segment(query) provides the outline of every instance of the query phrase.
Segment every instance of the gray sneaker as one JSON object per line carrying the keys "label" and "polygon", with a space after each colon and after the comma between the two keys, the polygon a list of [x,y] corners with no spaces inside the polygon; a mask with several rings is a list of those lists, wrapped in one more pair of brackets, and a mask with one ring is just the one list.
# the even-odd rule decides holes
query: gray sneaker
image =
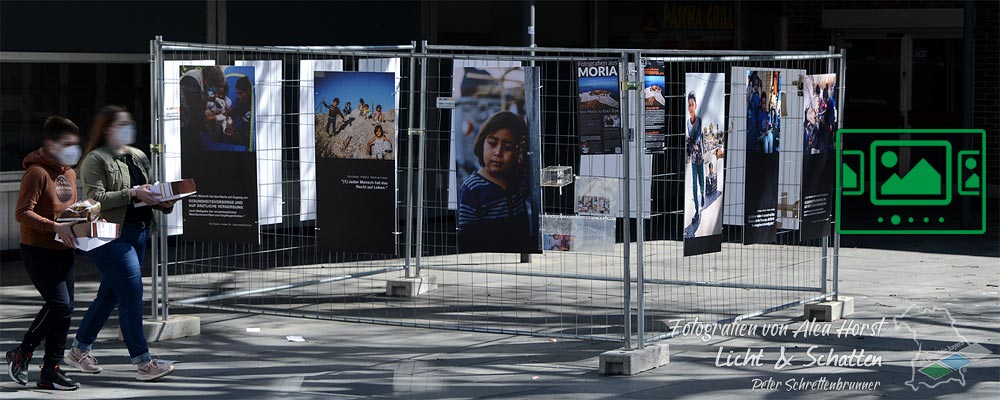
{"label": "gray sneaker", "polygon": [[91,352],[85,352],[76,347],[72,348],[64,359],[66,364],[82,373],[96,374],[102,372],[103,368],[98,365],[98,360],[89,353]]}
{"label": "gray sneaker", "polygon": [[139,363],[138,370],[137,380],[142,381],[152,381],[171,374],[174,370],[173,365],[160,362],[159,360],[154,359],[140,364]]}

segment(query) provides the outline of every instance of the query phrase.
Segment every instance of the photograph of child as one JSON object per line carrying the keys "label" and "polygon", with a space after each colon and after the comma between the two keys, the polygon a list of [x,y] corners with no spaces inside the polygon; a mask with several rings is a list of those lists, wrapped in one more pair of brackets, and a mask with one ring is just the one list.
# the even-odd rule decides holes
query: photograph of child
{"label": "photograph of child", "polygon": [[837,124],[836,74],[823,74],[819,75],[804,75],[802,91],[804,99],[804,148],[805,154],[818,154],[830,152],[834,149],[834,141]]}
{"label": "photograph of child", "polygon": [[[453,111],[453,152],[455,207],[457,211],[457,246],[460,253],[481,252],[540,253],[539,216],[541,212],[540,161],[540,129],[537,114],[537,68],[511,67],[456,67],[454,85],[456,105]],[[378,105],[385,103],[378,100],[375,104],[375,117],[379,113]]]}
{"label": "photograph of child", "polygon": [[685,150],[686,157],[685,170],[684,225],[685,255],[702,254],[714,250],[715,245],[706,247],[689,245],[689,239],[693,239],[721,235],[722,229],[722,198],[724,186],[725,134],[723,127],[725,108],[724,98],[725,74],[687,73],[686,77]]}
{"label": "photograph of child", "polygon": [[[316,153],[318,157],[345,159],[366,159],[395,160],[396,126],[395,109],[382,110],[381,104],[395,105],[395,77],[393,73],[377,72],[360,72],[316,71],[314,79],[316,112],[315,133]],[[377,101],[379,105],[375,114],[371,114],[365,99]],[[358,99],[358,107],[352,110],[351,103],[345,99]]]}
{"label": "photograph of child", "polygon": [[538,251],[538,207],[531,202],[532,181],[530,173],[528,153],[529,131],[523,117],[508,111],[499,111],[487,119],[482,125],[476,137],[474,152],[481,167],[465,179],[459,190],[458,231],[458,252],[512,252],[525,253]]}
{"label": "photograph of child", "polygon": [[182,66],[180,83],[181,109],[181,129],[183,137],[198,137],[204,151],[233,151],[238,152],[253,151],[256,143],[254,124],[255,126],[254,66]]}

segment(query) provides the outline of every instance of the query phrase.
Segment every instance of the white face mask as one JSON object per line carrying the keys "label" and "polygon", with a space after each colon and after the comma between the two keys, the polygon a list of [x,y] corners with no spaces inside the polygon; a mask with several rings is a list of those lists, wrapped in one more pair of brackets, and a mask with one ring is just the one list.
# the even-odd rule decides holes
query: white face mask
{"label": "white face mask", "polygon": [[68,166],[72,166],[77,164],[81,156],[82,151],[79,145],[73,145],[62,148],[56,155],[59,162],[63,165]]}
{"label": "white face mask", "polygon": [[134,125],[127,125],[116,129],[116,130],[109,135],[109,144],[114,147],[118,147],[134,143],[136,137],[136,133]]}

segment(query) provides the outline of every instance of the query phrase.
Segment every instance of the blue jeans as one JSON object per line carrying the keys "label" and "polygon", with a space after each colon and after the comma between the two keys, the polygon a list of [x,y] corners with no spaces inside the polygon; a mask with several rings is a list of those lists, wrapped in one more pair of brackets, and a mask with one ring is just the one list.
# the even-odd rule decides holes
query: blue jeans
{"label": "blue jeans", "polygon": [[90,251],[88,255],[102,274],[102,278],[97,296],[88,309],[77,331],[73,346],[83,351],[89,351],[113,310],[118,306],[119,312],[119,325],[133,364],[139,364],[151,360],[142,327],[143,301],[143,290],[141,266],[148,237],[148,229],[132,225],[123,225],[119,238],[109,243]]}
{"label": "blue jeans", "polygon": [[[704,193],[705,189],[704,184],[704,166],[700,163],[691,163],[692,179],[692,184],[693,198],[696,214],[700,213],[700,206],[704,206],[705,195]],[[698,200],[700,196],[701,201]]]}

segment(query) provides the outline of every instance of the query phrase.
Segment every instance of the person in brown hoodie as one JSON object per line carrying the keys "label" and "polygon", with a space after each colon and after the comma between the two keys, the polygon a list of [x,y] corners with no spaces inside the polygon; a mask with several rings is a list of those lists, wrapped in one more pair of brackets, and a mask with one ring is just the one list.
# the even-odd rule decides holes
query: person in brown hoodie
{"label": "person in brown hoodie", "polygon": [[[25,335],[21,344],[6,353],[9,376],[20,385],[28,384],[28,370],[34,349],[44,340],[46,344],[41,375],[36,385],[40,388],[54,390],[75,390],[80,386],[64,374],[59,366],[63,359],[73,306],[75,253],[75,238],[71,230],[72,222],[59,223],[55,221],[64,210],[77,201],[76,174],[72,168],[81,156],[79,129],[71,120],[53,115],[47,119],[43,128],[43,146],[26,157],[23,162],[25,170],[20,186],[15,215],[20,227],[20,249],[22,261],[33,284],[45,301]],[[63,244],[54,239],[57,233],[63,240]]]}

